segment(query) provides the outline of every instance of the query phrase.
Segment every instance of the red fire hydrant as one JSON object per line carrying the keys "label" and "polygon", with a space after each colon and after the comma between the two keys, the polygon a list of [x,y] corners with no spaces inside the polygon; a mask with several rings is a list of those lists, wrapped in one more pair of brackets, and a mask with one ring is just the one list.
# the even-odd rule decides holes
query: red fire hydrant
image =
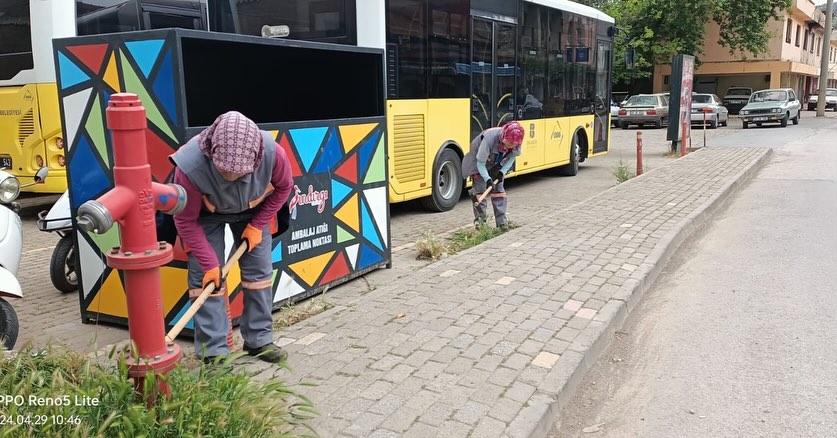
{"label": "red fire hydrant", "polygon": [[[165,326],[162,305],[160,267],[172,260],[174,254],[170,244],[157,241],[155,214],[157,210],[173,215],[181,211],[186,205],[186,191],[179,185],[152,182],[150,166],[148,162],[145,133],[147,125],[145,110],[136,94],[118,93],[111,96],[106,113],[107,127],[112,132],[114,164],[113,170],[114,187],[98,199],[85,202],[78,210],[78,227],[89,232],[104,233],[117,221],[121,226],[121,247],[114,247],[107,255],[107,265],[124,273],[130,339],[136,347],[128,361],[130,375],[139,391],[143,390],[146,373],[151,372],[162,377],[171,370],[180,359],[181,351],[177,344],[167,344],[165,340]],[[170,389],[164,379],[157,379],[157,394],[170,395]],[[149,394],[149,403],[155,398],[154,394]]]}

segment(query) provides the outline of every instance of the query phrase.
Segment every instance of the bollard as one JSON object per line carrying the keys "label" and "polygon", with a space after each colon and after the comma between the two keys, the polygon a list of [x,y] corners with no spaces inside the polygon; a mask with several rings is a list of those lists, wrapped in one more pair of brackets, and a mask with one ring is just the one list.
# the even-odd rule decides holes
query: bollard
{"label": "bollard", "polygon": [[642,142],[642,132],[638,130],[637,133],[637,139],[636,141],[637,153],[636,176],[639,176],[643,174],[643,169]]}
{"label": "bollard", "polygon": [[687,154],[686,150],[687,146],[686,142],[687,138],[687,131],[689,122],[685,120],[684,120],[682,124],[682,130],[681,151],[681,157],[685,156]]}
{"label": "bollard", "polygon": [[[107,255],[107,266],[122,271],[125,285],[130,340],[135,347],[128,361],[129,374],[134,380],[135,388],[142,393],[147,372],[164,377],[180,360],[181,352],[178,344],[167,344],[165,340],[165,327],[162,303],[160,268],[173,259],[173,249],[167,242],[157,242],[155,214],[157,210],[173,215],[185,208],[186,198],[185,190],[180,185],[152,183],[150,165],[148,164],[145,132],[147,125],[145,110],[136,94],[118,93],[111,96],[106,112],[107,128],[112,132],[114,187],[96,200],[88,200],[78,210],[78,225],[82,230],[102,234],[112,227],[115,221],[121,224],[121,247],[115,247]],[[170,395],[170,388],[165,379],[158,378],[155,390],[148,394],[147,407],[151,406],[159,394]]]}

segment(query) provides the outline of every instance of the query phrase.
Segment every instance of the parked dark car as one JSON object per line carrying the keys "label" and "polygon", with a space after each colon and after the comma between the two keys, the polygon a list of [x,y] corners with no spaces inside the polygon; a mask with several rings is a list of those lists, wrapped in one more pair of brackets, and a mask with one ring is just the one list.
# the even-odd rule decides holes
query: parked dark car
{"label": "parked dark car", "polygon": [[747,104],[754,89],[747,87],[730,87],[727,91],[722,100],[723,105],[726,107],[730,114],[739,114],[740,110]]}

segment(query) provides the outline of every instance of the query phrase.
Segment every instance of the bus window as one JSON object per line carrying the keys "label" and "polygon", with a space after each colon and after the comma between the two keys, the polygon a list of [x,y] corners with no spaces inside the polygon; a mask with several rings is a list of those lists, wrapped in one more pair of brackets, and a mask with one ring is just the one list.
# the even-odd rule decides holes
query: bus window
{"label": "bus window", "polygon": [[3,2],[0,8],[0,80],[9,80],[22,70],[28,70],[34,68],[33,63],[30,24],[29,0],[12,0]]}
{"label": "bus window", "polygon": [[317,1],[303,0],[209,0],[210,31],[252,35],[261,35],[261,28],[265,25],[289,25],[291,39],[336,43],[352,45],[356,44],[355,7],[355,0],[321,0]]}
{"label": "bus window", "polygon": [[93,35],[107,33],[123,32],[140,30],[138,8],[136,0],[77,0],[76,5],[77,27],[78,35]]}
{"label": "bus window", "polygon": [[142,0],[142,29],[179,28],[201,30],[206,30],[205,9],[199,1],[181,0]]}
{"label": "bus window", "polygon": [[428,97],[428,60],[426,55],[428,43],[427,20],[427,0],[390,0],[387,12],[387,41],[394,52],[396,57],[397,73],[397,98],[407,98],[424,99]]}

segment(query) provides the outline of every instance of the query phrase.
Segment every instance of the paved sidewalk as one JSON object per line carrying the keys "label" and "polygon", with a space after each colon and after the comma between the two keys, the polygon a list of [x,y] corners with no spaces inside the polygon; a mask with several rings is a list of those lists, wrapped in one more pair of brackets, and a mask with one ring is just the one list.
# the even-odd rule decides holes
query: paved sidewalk
{"label": "paved sidewalk", "polygon": [[[280,375],[292,383],[305,382],[318,385],[299,389],[311,398],[320,415],[313,424],[322,437],[515,437],[545,436],[558,412],[570,398],[583,375],[677,247],[768,160],[771,150],[759,148],[702,149],[665,167],[656,169],[564,210],[552,211],[546,196],[540,219],[473,248],[415,272],[386,287],[381,287],[344,306],[340,306],[276,334],[289,351],[291,372],[267,368],[255,363],[246,367],[263,372],[258,376]],[[499,264],[487,260],[490,255],[506,262]]]}

